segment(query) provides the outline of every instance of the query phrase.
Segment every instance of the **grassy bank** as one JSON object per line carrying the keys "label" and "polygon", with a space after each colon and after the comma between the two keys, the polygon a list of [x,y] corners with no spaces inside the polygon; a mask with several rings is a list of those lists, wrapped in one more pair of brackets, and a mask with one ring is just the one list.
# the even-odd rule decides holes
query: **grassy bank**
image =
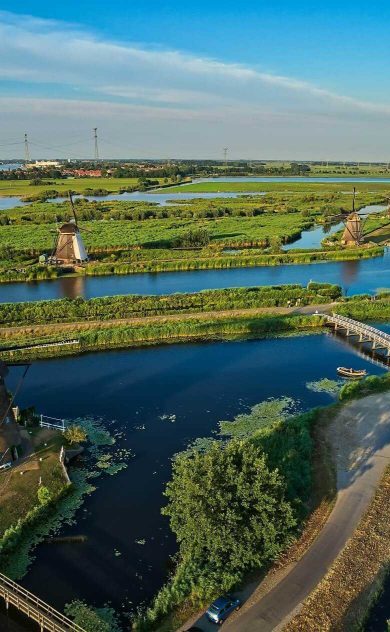
{"label": "grassy bank", "polygon": [[[87,330],[75,327],[67,330],[66,335],[59,333],[55,335],[51,332],[45,335],[45,329],[40,328],[38,334],[29,333],[27,339],[25,333],[13,335],[2,340],[4,358],[17,360],[77,354],[91,351],[133,347],[143,345],[162,344],[200,340],[212,340],[245,335],[266,336],[319,328],[318,320],[310,316],[269,316],[249,317],[238,314],[229,316],[216,314],[212,316],[205,314],[203,318],[193,315],[172,320],[163,317],[158,321],[128,324],[104,327],[92,324]],[[36,347],[28,349],[11,350],[14,347],[26,347],[34,344],[41,345],[74,338],[78,339],[78,344],[68,346]]]}
{"label": "grassy bank", "polygon": [[86,299],[81,298],[18,303],[0,303],[0,326],[64,323],[82,321],[101,321],[172,314],[208,312],[266,307],[288,307],[294,305],[305,305],[331,302],[341,297],[342,291],[338,285],[311,283],[306,287],[296,284],[277,286],[251,287],[208,290],[192,293],[178,293],[167,295],[128,295]]}

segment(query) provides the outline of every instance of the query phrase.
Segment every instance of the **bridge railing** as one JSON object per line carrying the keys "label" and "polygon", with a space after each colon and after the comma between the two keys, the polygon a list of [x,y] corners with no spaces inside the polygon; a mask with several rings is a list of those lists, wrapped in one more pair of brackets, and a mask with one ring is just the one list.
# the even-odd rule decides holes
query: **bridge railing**
{"label": "bridge railing", "polygon": [[331,317],[329,315],[328,318],[334,322],[347,324],[351,326],[351,328],[364,332],[370,332],[377,337],[390,341],[390,334],[389,334],[369,325],[360,322],[350,318],[340,315],[334,313]]}
{"label": "bridge railing", "polygon": [[3,597],[7,605],[11,604],[19,610],[35,621],[41,626],[41,630],[46,630],[49,632],[85,632],[85,630],[48,604],[35,595],[4,575],[0,573],[0,596]]}

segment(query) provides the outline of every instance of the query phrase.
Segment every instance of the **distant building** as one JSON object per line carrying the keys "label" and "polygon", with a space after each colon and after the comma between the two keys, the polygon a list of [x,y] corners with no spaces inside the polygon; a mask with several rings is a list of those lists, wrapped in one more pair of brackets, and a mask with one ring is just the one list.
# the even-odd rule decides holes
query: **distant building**
{"label": "distant building", "polygon": [[50,168],[57,168],[61,166],[59,162],[57,161],[45,161],[41,160],[43,161],[36,161],[33,163],[29,163],[25,165],[25,168],[28,169],[43,168],[41,169]]}
{"label": "distant building", "polygon": [[98,169],[93,170],[85,169],[65,169],[63,172],[64,174],[76,177],[102,177],[102,170]]}

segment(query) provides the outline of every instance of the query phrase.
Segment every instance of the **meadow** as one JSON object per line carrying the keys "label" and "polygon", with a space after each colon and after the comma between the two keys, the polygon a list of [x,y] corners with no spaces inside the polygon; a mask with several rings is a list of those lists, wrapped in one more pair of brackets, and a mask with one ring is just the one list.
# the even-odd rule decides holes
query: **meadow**
{"label": "meadow", "polygon": [[[388,182],[360,182],[356,183],[342,182],[326,182],[322,183],[314,182],[293,182],[289,181],[283,182],[248,182],[244,181],[230,182],[203,182],[187,184],[183,186],[175,186],[164,189],[164,192],[178,193],[184,190],[188,192],[241,192],[245,193],[254,192],[299,192],[303,193],[326,192],[352,192],[353,186],[356,186],[358,192],[387,192],[387,198],[390,193],[390,178]],[[159,193],[158,188],[152,192]]]}
{"label": "meadow", "polygon": [[[189,230],[207,229],[211,242],[217,242],[224,245],[254,245],[267,246],[270,238],[278,238],[284,243],[299,235],[302,230],[309,227],[312,223],[297,213],[279,213],[275,214],[264,214],[259,217],[195,218],[169,218],[164,220],[142,221],[113,220],[87,221],[82,223],[83,235],[87,248],[103,249],[109,246],[128,248],[139,246],[145,248],[171,248],[173,241]],[[0,241],[2,248],[10,247],[16,250],[50,251],[53,245],[56,224],[41,224],[31,227],[28,223],[17,225],[0,225]]]}
{"label": "meadow", "polygon": [[[23,196],[38,195],[49,189],[57,190],[59,194],[65,194],[69,189],[81,193],[87,189],[104,189],[110,192],[118,192],[122,189],[129,187],[136,189],[139,182],[138,178],[125,178],[87,177],[84,178],[49,179],[45,178],[45,183],[41,184],[33,185],[30,180],[0,180],[0,196]],[[161,184],[164,180],[160,178]],[[50,185],[46,183],[50,181]]]}

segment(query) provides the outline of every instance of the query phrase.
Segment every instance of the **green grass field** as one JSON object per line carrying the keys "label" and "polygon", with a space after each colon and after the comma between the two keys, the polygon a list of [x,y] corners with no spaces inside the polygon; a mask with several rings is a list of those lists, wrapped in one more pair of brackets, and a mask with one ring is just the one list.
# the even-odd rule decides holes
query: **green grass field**
{"label": "green grass field", "polygon": [[[262,192],[294,192],[309,193],[313,192],[317,193],[324,192],[352,192],[353,186],[356,186],[358,192],[387,192],[390,196],[390,177],[389,182],[382,183],[375,182],[369,183],[360,182],[355,184],[343,182],[339,183],[328,182],[324,183],[308,182],[248,182],[244,181],[230,182],[205,182],[165,188],[163,193],[204,192],[210,193],[231,192],[239,193]],[[158,193],[162,190],[155,189],[152,193]]]}
{"label": "green grass field", "polygon": [[49,189],[54,189],[60,192],[71,189],[78,192],[81,192],[88,188],[97,189],[105,189],[111,192],[118,192],[122,188],[135,185],[139,182],[137,178],[79,178],[77,179],[63,179],[49,180],[54,184],[31,185],[29,180],[19,180],[8,181],[4,180],[0,181],[0,196],[14,196],[35,195],[40,193]]}
{"label": "green grass field", "polygon": [[[169,247],[173,239],[192,229],[207,228],[212,241],[217,241],[227,245],[245,242],[258,242],[271,237],[285,239],[302,230],[309,223],[298,213],[274,213],[263,215],[259,217],[233,217],[210,219],[182,219],[178,218],[148,221],[101,221],[83,222],[82,226],[85,230],[83,236],[87,247],[100,248],[121,246],[126,247],[136,246],[151,247]],[[21,224],[0,226],[0,242],[2,247],[11,247],[16,250],[21,249],[47,250],[52,247],[54,239],[55,224],[41,224],[32,226]]]}

